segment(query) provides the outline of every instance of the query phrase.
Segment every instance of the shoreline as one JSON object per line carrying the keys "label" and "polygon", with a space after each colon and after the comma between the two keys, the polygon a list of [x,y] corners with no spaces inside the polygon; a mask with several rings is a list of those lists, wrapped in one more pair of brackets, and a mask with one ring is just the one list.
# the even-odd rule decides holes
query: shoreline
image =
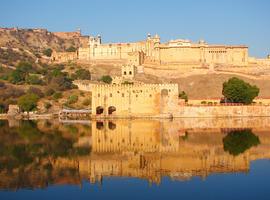
{"label": "shoreline", "polygon": [[166,119],[189,118],[227,118],[260,117],[270,117],[270,106],[262,105],[242,105],[238,106],[183,106],[179,107],[179,109],[172,113],[157,114],[139,113],[126,114],[121,114],[114,113],[110,115],[106,114],[94,115],[89,114],[89,116],[82,116],[81,113],[76,114],[76,113],[69,114],[62,116],[60,112],[56,113],[32,114],[34,113],[27,114],[9,115],[8,113],[0,114],[0,119],[19,119],[17,120],[24,119],[34,120],[43,119],[53,119],[57,118],[60,120],[102,120],[106,119],[110,120],[119,119]]}

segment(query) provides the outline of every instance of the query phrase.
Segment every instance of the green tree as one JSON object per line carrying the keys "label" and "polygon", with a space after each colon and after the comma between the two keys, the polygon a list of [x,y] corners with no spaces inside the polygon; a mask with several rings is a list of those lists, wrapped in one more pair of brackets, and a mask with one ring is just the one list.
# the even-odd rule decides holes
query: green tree
{"label": "green tree", "polygon": [[105,83],[110,84],[112,81],[112,77],[108,75],[103,76],[101,77],[101,81],[103,81]]}
{"label": "green tree", "polygon": [[18,63],[15,70],[10,73],[8,78],[9,82],[10,82],[14,84],[23,84],[28,76],[30,72],[34,72],[32,64],[27,62],[22,62]]}
{"label": "green tree", "polygon": [[186,103],[187,101],[188,103],[188,96],[187,95],[183,90],[180,94],[179,92],[179,97],[180,99],[184,99]]}
{"label": "green tree", "polygon": [[24,83],[25,79],[25,74],[20,72],[21,71],[15,70],[11,72],[8,79],[10,83],[15,84],[20,84]]}
{"label": "green tree", "polygon": [[18,99],[18,104],[20,108],[24,111],[28,112],[34,110],[36,108],[37,104],[37,103],[39,99],[38,95],[32,93],[28,93],[22,96]]}
{"label": "green tree", "polygon": [[258,136],[254,135],[250,129],[245,129],[247,130],[235,131],[231,131],[231,132],[227,134],[227,136],[223,138],[223,145],[224,151],[228,151],[231,154],[235,156],[240,154],[244,152],[253,146],[256,146],[261,143]]}
{"label": "green tree", "polygon": [[232,78],[231,78],[227,81],[223,83],[223,88],[222,93],[224,96],[226,101],[236,103],[252,104],[254,98],[258,96],[259,92],[259,88],[255,85],[251,85],[248,83],[242,80],[235,77],[234,77]]}
{"label": "green tree", "polygon": [[43,53],[45,56],[50,57],[51,57],[52,53],[52,49],[50,48],[48,48],[44,50]]}

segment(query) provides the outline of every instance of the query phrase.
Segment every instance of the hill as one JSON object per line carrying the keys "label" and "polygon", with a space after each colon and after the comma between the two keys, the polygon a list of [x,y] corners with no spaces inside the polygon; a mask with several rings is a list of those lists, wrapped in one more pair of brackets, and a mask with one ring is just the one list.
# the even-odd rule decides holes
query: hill
{"label": "hill", "polygon": [[76,48],[80,46],[81,40],[81,34],[72,34],[69,36],[64,35],[66,34],[56,33],[50,32],[45,29],[30,29],[8,28],[0,28],[0,63],[9,65],[13,65],[18,61],[34,61],[38,58],[40,59],[43,55],[43,51],[49,48],[56,51],[64,51],[68,48],[72,46]]}

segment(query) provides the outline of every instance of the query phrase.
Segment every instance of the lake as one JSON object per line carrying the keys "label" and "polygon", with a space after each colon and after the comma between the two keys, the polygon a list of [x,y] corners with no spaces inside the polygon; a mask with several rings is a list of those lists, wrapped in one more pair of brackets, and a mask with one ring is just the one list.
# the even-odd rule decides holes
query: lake
{"label": "lake", "polygon": [[54,120],[24,121],[0,121],[0,199],[110,199],[166,199],[170,198],[187,199],[270,199],[270,118],[244,118],[212,119],[186,118],[188,119],[164,120],[149,120],[143,119],[123,120],[87,121],[62,121]]}

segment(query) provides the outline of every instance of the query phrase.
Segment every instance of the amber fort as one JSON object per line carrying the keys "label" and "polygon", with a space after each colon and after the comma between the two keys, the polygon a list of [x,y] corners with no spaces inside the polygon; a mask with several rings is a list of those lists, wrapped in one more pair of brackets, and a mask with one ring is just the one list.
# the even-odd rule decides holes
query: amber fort
{"label": "amber fort", "polygon": [[[203,40],[195,42],[185,39],[177,39],[162,43],[158,34],[154,35],[148,34],[145,40],[136,42],[124,43],[103,43],[100,34],[96,37],[90,36],[82,36],[79,30],[73,33],[61,32],[55,33],[58,37],[67,38],[75,37],[80,39],[80,45],[75,52],[58,52],[54,51],[51,57],[51,62],[56,62],[101,63],[106,63],[110,65],[117,65],[121,72],[121,76],[113,76],[112,84],[102,84],[101,82],[85,81],[75,81],[74,84],[78,86],[79,90],[91,92],[91,113],[93,118],[102,118],[112,117],[116,118],[127,117],[155,117],[162,118],[185,117],[203,117],[254,116],[269,116],[269,107],[257,105],[258,106],[222,107],[203,107],[201,108],[185,106],[184,100],[179,98],[180,86],[170,81],[159,83],[160,84],[147,83],[134,79],[137,74],[145,74],[144,67],[148,70],[152,70],[152,74],[156,74],[158,69],[170,71],[173,73],[179,73],[179,71],[173,71],[181,68],[200,69],[214,70],[218,66],[243,69],[250,66],[255,67],[261,65],[266,66],[270,66],[270,55],[263,59],[250,57],[248,51],[248,46],[244,45],[239,45],[209,44]],[[163,72],[159,72],[158,76]]]}
{"label": "amber fort", "polygon": [[270,58],[269,54],[265,59],[260,59],[249,57],[248,46],[242,45],[208,44],[206,41],[202,40],[195,42],[185,39],[177,39],[162,43],[158,34],[154,35],[148,34],[145,40],[136,42],[124,43],[102,43],[102,39],[100,35],[96,37],[90,36],[81,36],[80,32],[74,32],[73,34],[68,32],[58,33],[57,31],[56,35],[63,38],[79,37],[81,42],[80,46],[76,52],[54,52],[52,58],[53,61],[63,62],[76,60],[81,61],[86,61],[90,62],[97,61],[102,61],[119,62],[127,65],[127,63],[137,65],[147,64],[158,65],[166,65],[203,66],[219,65],[242,66],[247,66],[252,63],[265,64],[270,64]]}

